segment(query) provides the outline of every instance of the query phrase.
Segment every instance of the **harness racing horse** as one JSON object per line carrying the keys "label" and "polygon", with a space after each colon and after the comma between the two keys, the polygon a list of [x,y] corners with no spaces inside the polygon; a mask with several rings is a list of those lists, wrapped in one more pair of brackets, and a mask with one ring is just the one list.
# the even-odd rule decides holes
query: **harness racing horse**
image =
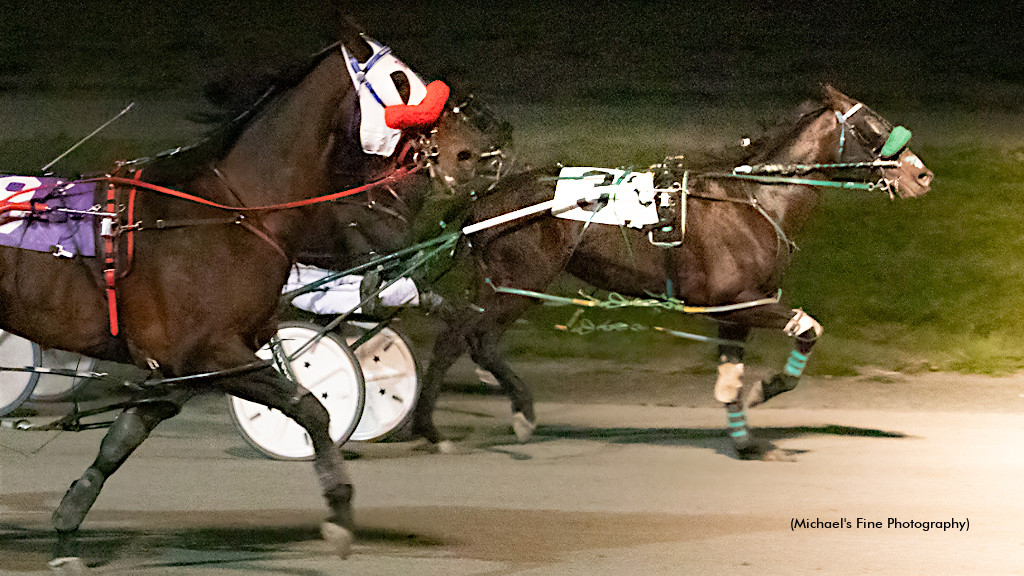
{"label": "harness racing horse", "polygon": [[[75,534],[106,481],[161,421],[173,416],[190,396],[203,391],[226,393],[279,410],[305,428],[315,451],[314,467],[331,513],[320,530],[340,557],[348,554],[352,538],[352,487],[340,453],[328,434],[329,413],[308,391],[284,377],[254,354],[276,332],[279,297],[290,268],[302,250],[348,250],[315,228],[318,223],[343,217],[348,207],[328,200],[379,186],[394,194],[430,177],[419,165],[394,166],[415,158],[446,174],[457,173],[479,158],[477,130],[450,112],[437,120],[448,96],[446,87],[409,100],[410,87],[391,76],[403,102],[386,107],[388,138],[395,137],[395,152],[388,156],[369,153],[352,139],[368,109],[359,102],[364,87],[354,83],[348,68],[366,67],[379,50],[348,21],[339,30],[340,40],[312,58],[307,66],[275,82],[258,101],[198,145],[123,164],[115,174],[74,182],[95,184],[95,208],[61,217],[94,222],[97,229],[95,259],[63,250],[52,253],[0,246],[0,327],[47,347],[151,369],[154,377],[138,386],[139,397],[119,414],[104,437],[94,463],[71,485],[52,517],[59,534]],[[19,205],[24,223],[45,220],[66,186],[55,186],[45,199]],[[408,142],[429,143],[429,150],[405,150]]]}
{"label": "harness racing horse", "polygon": [[[426,371],[411,431],[435,443],[442,439],[431,418],[444,373],[467,348],[475,363],[493,374],[513,401],[513,426],[521,441],[528,440],[536,424],[531,392],[497,351],[500,335],[534,302],[525,291],[544,290],[562,270],[601,289],[643,299],[662,293],[659,304],[689,304],[718,322],[720,362],[714,397],[727,408],[730,435],[740,456],[753,457],[758,449],[747,429],[744,410],[796,387],[822,326],[807,313],[789,308],[775,298],[756,306],[757,301],[776,295],[791,252],[790,240],[811,217],[827,186],[882,188],[899,197],[919,197],[929,190],[933,175],[906,146],[911,132],[889,122],[865,106],[826,85],[820,96],[801,105],[795,113],[735,154],[686,171],[668,165],[656,174],[655,187],[684,198],[685,233],[678,245],[656,246],[646,230],[556,218],[548,210],[492,227],[481,224],[468,238],[478,277],[472,304],[453,312],[435,342],[432,360]],[[476,223],[552,199],[559,179],[557,170],[533,170],[507,177],[474,205]],[[784,370],[767,381],[743,386],[743,343],[753,328],[781,330],[796,340]],[[833,168],[867,171],[872,183],[822,180]]]}

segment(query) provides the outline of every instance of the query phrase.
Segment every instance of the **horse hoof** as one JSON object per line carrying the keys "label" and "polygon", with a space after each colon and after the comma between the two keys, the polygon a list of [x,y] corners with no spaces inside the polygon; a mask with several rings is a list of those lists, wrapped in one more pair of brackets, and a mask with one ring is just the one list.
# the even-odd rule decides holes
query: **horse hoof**
{"label": "horse hoof", "polygon": [[441,440],[437,442],[432,442],[423,438],[419,438],[412,443],[411,451],[424,452],[435,454],[442,454],[449,455],[459,453],[459,450],[454,442],[447,440]]}
{"label": "horse hoof", "polygon": [[87,574],[91,571],[80,557],[63,557],[55,558],[47,563],[51,571],[58,574]]}
{"label": "horse hoof", "polygon": [[516,412],[512,418],[512,426],[519,443],[526,443],[530,441],[536,428],[537,424],[528,420],[522,412]]}
{"label": "horse hoof", "polygon": [[763,460],[766,451],[765,446],[751,440],[741,443],[734,443],[738,459],[743,460]]}
{"label": "horse hoof", "polygon": [[78,529],[85,517],[97,498],[102,488],[105,479],[102,473],[95,469],[89,467],[81,478],[72,483],[58,507],[54,512],[51,519],[54,527],[58,532],[72,532]]}
{"label": "horse hoof", "polygon": [[757,382],[747,394],[747,408],[755,407],[766,402],[772,398],[786,392],[793,390],[799,382],[799,379],[793,376],[781,374],[776,374],[770,380]]}
{"label": "horse hoof", "polygon": [[734,439],[733,445],[739,460],[752,461],[767,461],[774,460],[772,454],[775,450],[774,445],[769,441],[762,439],[753,438],[748,434],[744,438]]}
{"label": "horse hoof", "polygon": [[321,526],[321,535],[323,539],[338,556],[342,559],[347,558],[351,551],[351,547],[354,539],[353,533],[349,530],[333,522],[324,522]]}
{"label": "horse hoof", "polygon": [[736,448],[738,460],[762,460],[764,455],[762,449],[753,442],[742,447],[737,446]]}

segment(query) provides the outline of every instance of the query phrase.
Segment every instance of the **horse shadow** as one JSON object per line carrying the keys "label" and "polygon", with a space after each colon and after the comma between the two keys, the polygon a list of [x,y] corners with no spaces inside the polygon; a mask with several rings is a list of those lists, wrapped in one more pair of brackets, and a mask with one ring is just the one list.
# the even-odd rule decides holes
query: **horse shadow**
{"label": "horse shadow", "polygon": [[[0,523],[0,573],[44,570],[51,559],[79,557],[87,568],[124,573],[147,569],[236,569],[261,571],[260,562],[279,560],[284,557],[305,558],[330,557],[331,553],[322,546],[318,521],[284,523],[275,525],[253,525],[233,527],[211,526],[203,527],[201,518],[191,526],[176,528],[137,528],[83,529],[74,533],[60,534],[48,529],[30,528],[7,522]],[[357,542],[407,549],[444,547],[447,543],[430,536],[381,528],[368,527],[355,530]],[[275,567],[274,572],[299,576],[318,576],[322,573],[313,569]]]}
{"label": "horse shadow", "polygon": [[[725,430],[712,428],[650,428],[628,427],[595,427],[564,425],[539,425],[529,443],[542,443],[563,440],[578,440],[620,445],[638,445],[688,447],[711,450],[720,455],[737,458],[737,453]],[[779,448],[776,442],[810,436],[831,436],[890,439],[903,439],[911,437],[902,432],[833,424],[816,426],[759,427],[752,430],[756,442],[748,453],[738,457],[743,460],[793,460],[798,455],[810,450]],[[515,443],[514,435],[503,434],[489,439],[480,439],[476,446],[480,449],[507,454],[514,459],[527,460],[532,458],[526,451],[508,446]]]}

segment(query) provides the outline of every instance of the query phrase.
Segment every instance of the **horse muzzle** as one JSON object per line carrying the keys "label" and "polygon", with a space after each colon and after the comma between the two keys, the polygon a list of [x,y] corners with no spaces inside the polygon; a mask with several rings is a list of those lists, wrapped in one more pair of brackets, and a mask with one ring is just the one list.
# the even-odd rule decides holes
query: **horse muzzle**
{"label": "horse muzzle", "polygon": [[904,148],[896,159],[899,163],[898,167],[885,170],[886,179],[893,182],[892,193],[901,198],[914,198],[922,196],[929,192],[935,174],[926,167],[919,157],[908,148]]}

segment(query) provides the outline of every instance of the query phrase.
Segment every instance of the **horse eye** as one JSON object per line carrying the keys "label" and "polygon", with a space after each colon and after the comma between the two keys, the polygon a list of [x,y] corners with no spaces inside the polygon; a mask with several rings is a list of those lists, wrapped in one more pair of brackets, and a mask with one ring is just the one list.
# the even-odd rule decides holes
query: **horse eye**
{"label": "horse eye", "polygon": [[472,153],[467,150],[463,150],[457,153],[457,160],[461,162],[467,161],[472,158]]}

